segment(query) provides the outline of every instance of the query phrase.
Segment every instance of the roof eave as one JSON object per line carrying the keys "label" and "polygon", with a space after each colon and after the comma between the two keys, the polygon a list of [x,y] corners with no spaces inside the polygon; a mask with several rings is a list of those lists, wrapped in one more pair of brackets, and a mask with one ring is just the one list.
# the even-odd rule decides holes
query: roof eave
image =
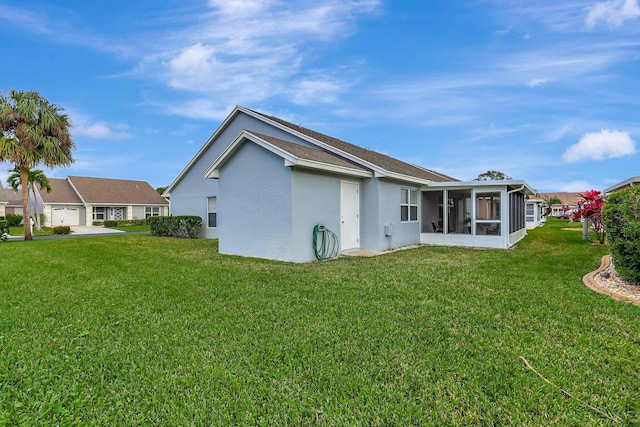
{"label": "roof eave", "polygon": [[223,131],[237,114],[241,111],[246,113],[246,108],[237,105],[228,116],[223,121],[208,139],[207,141],[194,156],[162,194],[163,197],[170,197],[171,192],[174,188],[191,169],[196,162],[200,159],[222,131]]}
{"label": "roof eave", "polygon": [[493,180],[491,181],[464,181],[442,182],[433,182],[428,184],[428,188],[439,188],[452,187],[459,188],[464,187],[468,188],[471,187],[476,188],[489,187],[510,186],[516,188],[522,187],[522,189],[524,194],[532,195],[536,194],[534,189],[524,180]]}
{"label": "roof eave", "polygon": [[374,173],[364,170],[356,169],[332,164],[305,159],[298,159],[297,161],[293,162],[285,160],[285,166],[290,167],[298,167],[317,170],[345,175],[360,177],[372,177]]}
{"label": "roof eave", "polygon": [[625,187],[633,185],[637,183],[640,183],[640,176],[635,176],[628,179],[618,183],[604,190],[603,189],[603,193],[607,194],[618,190]]}
{"label": "roof eave", "polygon": [[292,128],[272,120],[258,113],[243,107],[236,107],[241,111],[257,119],[267,123],[277,128],[324,149],[327,151],[354,162],[374,171],[374,173],[380,173],[384,175],[388,173],[384,168],[366,161],[357,156],[347,152],[345,152],[331,145],[309,136],[303,133],[299,132]]}
{"label": "roof eave", "polygon": [[371,177],[372,173],[368,171],[362,170],[305,159],[300,158],[277,146],[245,130],[244,129],[218,157],[204,173],[205,178],[211,179],[215,179],[219,178],[219,170],[239,148],[243,144],[248,140],[256,144],[282,158],[286,167],[290,167],[295,166],[299,167],[343,174],[352,176],[367,177]]}

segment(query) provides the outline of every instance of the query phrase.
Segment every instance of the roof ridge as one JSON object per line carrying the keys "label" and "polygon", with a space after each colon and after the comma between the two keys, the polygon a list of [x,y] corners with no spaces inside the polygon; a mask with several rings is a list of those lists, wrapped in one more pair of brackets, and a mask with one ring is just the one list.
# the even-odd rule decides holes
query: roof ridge
{"label": "roof ridge", "polygon": [[290,129],[301,133],[317,141],[331,146],[334,148],[356,157],[364,161],[389,172],[396,173],[415,178],[424,179],[430,181],[459,181],[456,179],[448,176],[422,167],[414,165],[383,153],[367,148],[359,146],[305,127],[298,125],[277,117],[246,108],[250,111],[262,117],[280,124]]}

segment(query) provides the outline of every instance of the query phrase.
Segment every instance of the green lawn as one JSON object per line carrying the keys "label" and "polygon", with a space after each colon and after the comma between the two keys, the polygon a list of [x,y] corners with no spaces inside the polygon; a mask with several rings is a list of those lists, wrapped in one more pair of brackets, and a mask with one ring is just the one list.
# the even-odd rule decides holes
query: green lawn
{"label": "green lawn", "polygon": [[607,249],[581,240],[580,232],[560,230],[567,224],[556,221],[531,233],[514,251],[424,247],[371,258],[348,258],[302,265],[218,255],[217,241],[165,239],[142,234],[0,242],[0,425],[319,425],[324,426],[487,425],[610,425],[614,423],[546,383],[519,361],[521,355],[548,379],[586,403],[620,418],[618,425],[640,425],[640,308],[590,291],[581,282],[582,275],[596,268]]}
{"label": "green lawn", "polygon": [[[53,228],[49,227],[42,226],[42,231],[37,231],[35,227],[33,227],[32,232],[32,236],[44,236],[53,234]],[[24,236],[24,228],[22,225],[15,227],[9,227],[9,234],[12,236]]]}
{"label": "green lawn", "polygon": [[150,225],[139,225],[137,226],[128,226],[114,227],[110,227],[108,228],[129,232],[140,232],[147,231],[147,233],[150,229]]}

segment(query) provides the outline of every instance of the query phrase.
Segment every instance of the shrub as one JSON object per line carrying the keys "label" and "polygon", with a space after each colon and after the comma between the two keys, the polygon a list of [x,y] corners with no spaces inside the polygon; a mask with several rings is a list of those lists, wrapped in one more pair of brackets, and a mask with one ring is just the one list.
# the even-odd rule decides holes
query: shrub
{"label": "shrub", "polygon": [[198,216],[157,216],[147,218],[147,224],[150,225],[150,231],[152,235],[157,236],[185,238],[196,238],[202,226],[202,218]]}
{"label": "shrub", "polygon": [[92,224],[94,226],[103,226],[103,221],[93,221]]}
{"label": "shrub", "polygon": [[0,240],[5,242],[8,238],[9,232],[9,228],[8,221],[1,219],[0,222]]}
{"label": "shrub", "polygon": [[55,234],[70,234],[71,231],[70,226],[57,226],[53,228],[54,235]]}
{"label": "shrub", "polygon": [[131,220],[108,220],[103,222],[105,223],[100,223],[100,225],[103,225],[108,228],[115,227],[132,226],[136,226],[147,225],[146,219],[133,219]]}
{"label": "shrub", "polygon": [[8,221],[9,227],[16,227],[20,225],[23,219],[23,215],[7,213],[6,216],[6,221]]}
{"label": "shrub", "polygon": [[602,215],[610,246],[610,250],[617,270],[621,277],[634,284],[640,284],[640,186],[635,186],[617,191],[606,198]]}

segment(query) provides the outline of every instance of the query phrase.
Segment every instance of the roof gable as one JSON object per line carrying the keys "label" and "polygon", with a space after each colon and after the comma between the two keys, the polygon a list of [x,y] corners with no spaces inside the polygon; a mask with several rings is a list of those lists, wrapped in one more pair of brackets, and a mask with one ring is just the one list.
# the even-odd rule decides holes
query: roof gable
{"label": "roof gable", "polygon": [[4,202],[5,204],[13,206],[22,206],[22,200],[20,192],[15,192],[9,188],[8,189],[0,188],[0,203]]}
{"label": "roof gable", "polygon": [[70,184],[85,203],[90,204],[124,204],[147,205],[169,205],[168,201],[165,199],[146,182],[142,181],[114,179],[86,177],[70,176],[68,178]]}
{"label": "roof gable", "polygon": [[302,145],[266,135],[243,130],[204,173],[206,178],[218,178],[220,168],[238,149],[243,143],[250,141],[275,154],[284,159],[284,166],[290,167],[294,166],[327,171],[357,176],[372,176],[372,172],[321,149]]}
{"label": "roof gable", "polygon": [[325,145],[332,147],[340,152],[348,154],[362,160],[366,163],[376,166],[385,171],[423,180],[438,182],[442,182],[459,181],[449,176],[424,168],[407,163],[387,155],[349,143],[333,137],[291,123],[284,120],[255,111],[248,110],[266,119],[282,125],[292,131],[297,132]]}
{"label": "roof gable", "polygon": [[454,178],[425,168],[407,163],[381,153],[351,144],[346,142],[291,123],[281,119],[240,106],[236,106],[174,180],[167,188],[164,195],[168,196],[184,177],[205,154],[211,145],[215,143],[216,139],[239,114],[244,114],[248,115],[273,126],[347,160],[354,162],[367,169],[373,170],[376,176],[384,176],[424,183],[433,182],[442,182],[459,181]]}
{"label": "roof gable", "polygon": [[82,201],[79,196],[67,180],[68,179],[53,178],[49,178],[49,183],[52,191],[48,193],[46,191],[40,190],[40,194],[42,199],[45,204],[82,204]]}

